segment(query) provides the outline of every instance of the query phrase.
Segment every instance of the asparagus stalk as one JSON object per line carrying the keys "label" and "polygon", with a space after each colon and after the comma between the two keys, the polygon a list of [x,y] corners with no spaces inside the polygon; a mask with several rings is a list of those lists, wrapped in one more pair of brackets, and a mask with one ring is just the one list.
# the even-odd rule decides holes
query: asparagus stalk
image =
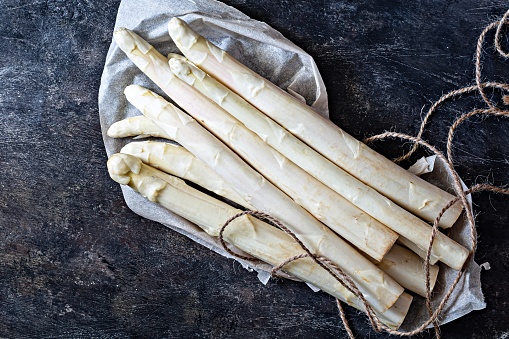
{"label": "asparagus stalk", "polygon": [[[416,254],[423,259],[425,259],[426,258],[427,250],[423,250],[416,245],[411,241],[407,239],[404,237],[400,236],[397,241],[397,243],[398,243],[405,246]],[[436,264],[439,261],[437,257],[433,256],[433,253],[430,257],[430,264],[432,265]],[[428,238],[428,242],[429,240],[431,238]]]}
{"label": "asparagus stalk", "polygon": [[313,253],[324,256],[332,260],[354,280],[373,308],[381,312],[386,311],[397,299],[403,291],[402,287],[361,255],[352,247],[313,217],[301,207],[250,167],[237,155],[223,144],[197,122],[186,114],[156,94],[139,86],[133,85],[127,87],[125,91],[128,100],[163,129],[169,135],[211,168],[226,181],[249,203],[256,209],[267,213],[284,222]]}
{"label": "asparagus stalk", "polygon": [[[399,205],[428,221],[433,221],[439,213],[454,197],[429,183],[410,173],[374,151],[345,132],[328,120],[318,115],[309,107],[248,68],[192,30],[185,22],[178,18],[172,18],[168,25],[169,34],[183,54],[196,65],[237,93],[254,106],[277,122],[328,159]],[[462,208],[458,202],[445,213],[440,222],[441,227],[451,227],[460,215]]]}
{"label": "asparagus stalk", "polygon": [[[390,250],[381,262],[374,264],[381,269],[403,286],[403,287],[424,297],[426,297],[426,280],[423,260],[417,255],[411,251],[397,244]],[[429,271],[430,273],[430,289],[433,290],[438,276],[439,267],[435,265],[430,265]]]}
{"label": "asparagus stalk", "polygon": [[171,72],[167,59],[150,46],[146,41],[124,30],[116,32],[115,37],[118,44],[132,59],[166,94],[215,135],[270,181],[317,218],[358,248],[379,261],[390,249],[397,239],[397,234],[349,202],[344,198],[312,177],[300,168],[269,146],[260,138],[241,123],[195,89],[177,77]]}
{"label": "asparagus stalk", "polygon": [[238,194],[220,177],[210,168],[188,151],[182,147],[177,145],[161,142],[145,141],[147,142],[132,142],[123,147],[120,152],[126,154],[134,155],[145,163],[172,175],[188,180],[236,203],[248,209],[255,209]]}
{"label": "asparagus stalk", "polygon": [[[170,59],[170,67],[173,73],[211,99],[240,121],[259,136],[268,144],[311,175],[332,189],[353,204],[394,231],[411,241],[422,251],[427,250],[432,229],[427,223],[405,210],[362,182],[340,168],[309,147],[246,101],[213,78],[184,59],[180,57]],[[432,248],[432,255],[454,269],[459,270],[463,265],[468,255],[468,250],[442,233],[438,233]]]}
{"label": "asparagus stalk", "polygon": [[143,116],[137,116],[135,117],[127,118],[117,122],[111,125],[107,132],[107,135],[114,138],[123,138],[131,136],[149,137],[147,136],[169,139],[168,135],[149,119]]}
{"label": "asparagus stalk", "polygon": [[[128,185],[152,201],[159,203],[164,207],[195,223],[210,235],[217,237],[221,226],[226,220],[241,211],[188,186],[180,179],[170,176],[142,163],[138,158],[124,154],[114,154],[108,161],[108,167],[111,178],[122,184]],[[290,237],[280,230],[252,217],[245,215],[236,219],[225,229],[224,236],[225,240],[253,256],[273,265],[277,265],[288,258],[305,253]],[[363,306],[358,298],[336,281],[329,273],[319,266],[310,258],[303,258],[285,265],[284,270],[296,277],[317,286],[324,291],[358,309],[363,310]],[[410,305],[412,298],[404,292],[395,304],[385,312],[378,314],[382,321],[390,327],[397,328],[401,325]]]}

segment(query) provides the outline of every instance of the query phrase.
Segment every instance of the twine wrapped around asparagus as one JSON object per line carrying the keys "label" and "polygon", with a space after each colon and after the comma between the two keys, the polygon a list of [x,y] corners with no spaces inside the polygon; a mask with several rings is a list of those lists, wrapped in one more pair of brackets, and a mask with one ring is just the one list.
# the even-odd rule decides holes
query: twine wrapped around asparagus
{"label": "twine wrapped around asparagus", "polygon": [[[144,141],[146,142],[131,142],[121,149],[120,153],[135,156],[146,164],[167,173],[190,181],[204,188],[241,205],[244,200],[237,196],[225,181],[219,178],[216,173],[189,152],[182,147],[162,142]],[[426,293],[426,282],[423,262],[416,254],[401,246],[395,244],[380,262],[372,260],[374,264],[387,274],[403,287],[424,297]],[[438,274],[438,266],[430,266],[432,290]],[[196,210],[202,210],[196,206]]]}
{"label": "twine wrapped around asparagus", "polygon": [[[251,171],[241,161],[197,126],[194,120],[184,114],[155,94],[138,86],[130,86],[125,90],[127,98],[157,125],[158,135],[172,138],[180,142],[200,157],[212,168],[230,181],[237,175],[242,174],[234,187],[248,198],[248,203],[253,203],[253,198],[257,204],[267,203],[267,197],[272,195],[276,198],[266,207],[273,208],[288,200],[273,190],[268,182],[262,180],[246,186],[256,187],[255,191],[246,192],[245,187],[249,180],[258,177],[256,173]],[[320,236],[318,243],[315,239],[317,234],[327,234],[328,230],[309,218],[306,227],[316,224],[321,231],[303,231],[301,224],[306,213],[298,212],[290,215],[301,217],[291,226],[297,225],[299,232],[297,237],[304,241],[303,246],[307,243],[315,248],[319,244],[318,250],[323,253],[327,253],[336,261],[341,259],[340,269],[348,274],[355,280],[359,287],[353,282],[354,291],[366,290],[358,296],[362,301],[368,300],[378,312],[385,312],[394,304],[403,291],[399,286],[372,264],[370,264],[345,243],[339,245],[327,245],[333,238],[336,243],[340,240],[331,234],[325,237]],[[116,32],[116,39],[133,61],[160,86],[175,97],[180,97],[191,94],[196,96],[191,87],[174,77],[172,73],[165,69],[169,67],[162,56],[155,51],[151,46],[133,33],[124,29]],[[300,211],[296,206],[287,204],[276,211]],[[232,172],[226,165],[232,162],[237,164],[236,171]],[[188,109],[196,109],[192,106],[197,101],[187,102]],[[203,150],[199,148],[206,144],[209,149]],[[288,219],[288,214],[282,216]],[[377,276],[383,277],[379,281]],[[346,257],[348,261],[344,262]]]}

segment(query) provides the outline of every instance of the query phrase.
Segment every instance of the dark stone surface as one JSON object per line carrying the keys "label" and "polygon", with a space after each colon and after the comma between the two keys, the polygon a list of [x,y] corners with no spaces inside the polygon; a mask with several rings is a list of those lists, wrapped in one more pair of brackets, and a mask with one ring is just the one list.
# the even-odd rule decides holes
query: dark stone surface
{"label": "dark stone surface", "polygon": [[[272,281],[264,287],[253,274],[162,226],[134,215],[125,205],[119,188],[107,175],[97,107],[97,91],[119,1],[75,0],[16,1],[0,0],[0,170],[0,338],[187,338],[192,337],[215,338],[330,338],[345,337],[332,297],[311,291],[305,285],[286,281]],[[417,133],[421,108],[448,91],[473,82],[473,54],[476,40],[483,26],[506,11],[506,1],[424,1],[416,4],[400,1],[309,1],[230,0],[226,2],[258,20],[264,20],[314,56],[328,88],[332,120],[359,138],[388,130]],[[485,193],[475,196],[479,235],[478,262],[490,262],[492,269],[481,274],[488,308],[441,327],[445,338],[507,338],[509,334],[508,288],[509,268],[508,198]],[[455,149],[458,170],[468,185],[479,182],[508,183],[507,121],[495,117],[466,123],[459,131]],[[439,110],[425,137],[442,148],[448,126],[459,113],[482,104],[476,99],[464,98]],[[509,64],[494,54],[489,44],[484,71],[486,80],[508,80]],[[348,308],[348,315],[359,338],[388,338],[372,331],[364,317]],[[403,152],[396,142],[377,143],[377,149],[388,156]]]}

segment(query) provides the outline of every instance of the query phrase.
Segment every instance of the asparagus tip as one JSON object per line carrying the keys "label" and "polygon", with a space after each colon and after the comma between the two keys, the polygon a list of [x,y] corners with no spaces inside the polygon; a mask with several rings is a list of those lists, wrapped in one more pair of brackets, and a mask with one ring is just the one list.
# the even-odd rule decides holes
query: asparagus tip
{"label": "asparagus tip", "polygon": [[143,54],[147,54],[149,50],[153,47],[146,41],[132,31],[123,27],[119,27],[121,28],[116,29],[113,34],[115,41],[120,48],[128,55],[132,53],[133,51],[138,50]]}
{"label": "asparagus tip", "polygon": [[185,27],[186,23],[181,19],[177,17],[173,17],[168,23],[168,31],[174,40],[175,40],[174,35],[173,37],[172,33],[177,35],[175,36],[181,36]]}
{"label": "asparagus tip", "polygon": [[170,68],[174,74],[182,74],[186,75],[190,74],[191,71],[188,65],[182,59],[178,58],[170,58],[169,61]]}
{"label": "asparagus tip", "polygon": [[128,30],[128,29],[124,27],[120,27],[118,28],[114,31],[114,35],[115,34],[119,32]]}
{"label": "asparagus tip", "polygon": [[185,54],[191,47],[200,37],[197,33],[190,29],[186,22],[174,16],[168,23],[168,32],[171,37],[174,41],[180,50]]}
{"label": "asparagus tip", "polygon": [[142,95],[145,91],[146,93],[147,89],[143,87],[138,85],[133,84],[128,86],[124,89],[124,93],[125,95],[128,99],[132,97]]}
{"label": "asparagus tip", "polygon": [[171,58],[169,61],[170,68],[173,73],[182,80],[186,82],[191,85],[192,85],[197,77],[200,81],[204,79],[207,74],[201,70],[188,60],[184,58]]}
{"label": "asparagus tip", "polygon": [[133,156],[125,154],[118,153],[113,155],[108,159],[107,166],[110,177],[115,181],[123,185],[127,185],[130,181],[130,177],[127,175],[131,172],[138,174],[141,169],[141,160]]}
{"label": "asparagus tip", "polygon": [[117,123],[115,123],[111,125],[107,131],[107,135],[110,137],[115,138],[119,137],[120,131],[119,124]]}
{"label": "asparagus tip", "polygon": [[140,156],[144,151],[143,145],[147,142],[131,142],[127,144],[119,151],[121,152],[119,153],[128,154],[138,157],[136,158],[140,158]]}
{"label": "asparagus tip", "polygon": [[124,52],[129,53],[136,48],[136,43],[133,38],[131,34],[131,31],[124,27],[120,27],[113,32],[114,39],[117,44]]}
{"label": "asparagus tip", "polygon": [[183,20],[177,17],[174,17],[168,22],[168,26],[169,28],[172,27],[182,26],[184,22]]}

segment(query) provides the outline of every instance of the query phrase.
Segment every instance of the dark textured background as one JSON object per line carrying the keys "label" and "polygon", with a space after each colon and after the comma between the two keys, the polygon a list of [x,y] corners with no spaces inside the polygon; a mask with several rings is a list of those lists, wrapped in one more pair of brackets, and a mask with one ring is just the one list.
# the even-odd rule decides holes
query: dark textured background
{"label": "dark textured background", "polygon": [[[58,0],[24,1],[0,0],[0,237],[0,338],[187,338],[192,337],[215,338],[345,338],[332,297],[313,292],[303,284],[272,280],[266,287],[259,283],[255,275],[162,226],[134,215],[125,205],[119,187],[107,175],[97,107],[97,93],[119,1],[79,0]],[[313,1],[227,0],[232,5],[252,17],[267,22],[314,56],[328,88],[332,120],[358,138],[389,130],[417,133],[421,108],[448,91],[473,82],[473,51],[479,33],[488,22],[504,14],[507,1],[424,1],[414,4],[404,1]],[[442,327],[445,338],[509,338],[508,288],[509,262],[508,198],[485,193],[475,196],[480,241],[476,258],[479,263],[489,261],[492,269],[481,274],[488,307]],[[459,172],[468,185],[479,182],[508,183],[507,120],[495,118],[470,121],[459,129],[455,151]],[[445,106],[435,117],[425,138],[442,148],[448,127],[456,115],[482,103],[474,98],[465,98]],[[484,78],[505,81],[509,76],[509,63],[494,55],[492,45],[488,45]],[[388,338],[372,331],[364,317],[349,308],[348,315],[359,338]],[[401,154],[398,142],[377,143],[377,149],[387,155]]]}

